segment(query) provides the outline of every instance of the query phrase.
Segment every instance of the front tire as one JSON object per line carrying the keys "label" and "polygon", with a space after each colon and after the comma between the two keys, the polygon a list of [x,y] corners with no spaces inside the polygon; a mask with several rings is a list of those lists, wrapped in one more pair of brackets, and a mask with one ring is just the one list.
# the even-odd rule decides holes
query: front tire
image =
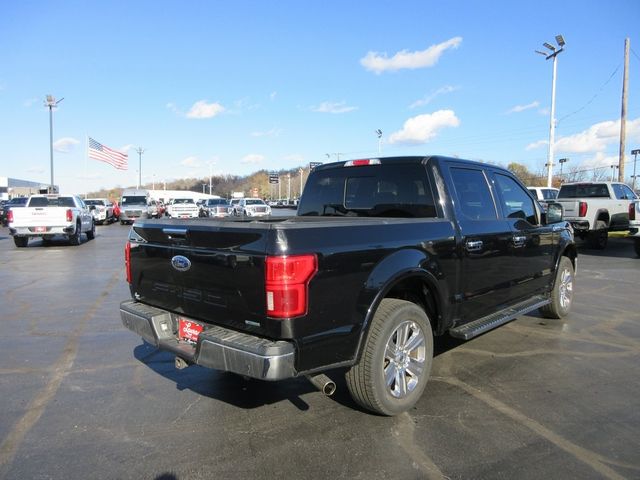
{"label": "front tire", "polygon": [[572,263],[568,257],[563,256],[560,260],[556,274],[554,285],[550,298],[551,302],[547,305],[538,309],[545,318],[558,319],[562,318],[568,314],[571,308],[573,297],[574,275],[574,268]]}
{"label": "front tire", "polygon": [[360,361],[349,370],[346,375],[347,385],[354,400],[365,409],[384,415],[391,416],[399,414],[411,408],[421,396],[425,388],[431,369],[433,354],[433,339],[431,325],[424,310],[412,302],[390,298],[382,300],[375,314],[366,337]]}

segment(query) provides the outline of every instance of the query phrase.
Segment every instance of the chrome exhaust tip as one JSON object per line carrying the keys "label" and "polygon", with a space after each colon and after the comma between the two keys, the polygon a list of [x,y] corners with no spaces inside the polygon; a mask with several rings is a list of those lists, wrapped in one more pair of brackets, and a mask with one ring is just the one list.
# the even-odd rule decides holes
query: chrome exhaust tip
{"label": "chrome exhaust tip", "polygon": [[307,375],[306,377],[312,385],[313,385],[325,395],[330,396],[334,394],[337,388],[335,382],[328,377],[324,374],[320,373],[321,374]]}

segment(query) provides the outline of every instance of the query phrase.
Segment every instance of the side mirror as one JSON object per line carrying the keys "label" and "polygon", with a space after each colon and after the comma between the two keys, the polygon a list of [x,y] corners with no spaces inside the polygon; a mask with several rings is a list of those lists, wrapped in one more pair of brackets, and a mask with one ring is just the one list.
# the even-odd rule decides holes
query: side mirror
{"label": "side mirror", "polygon": [[554,203],[550,202],[547,206],[546,215],[546,224],[550,224],[555,223],[562,221],[563,217],[563,209],[562,205],[558,203]]}

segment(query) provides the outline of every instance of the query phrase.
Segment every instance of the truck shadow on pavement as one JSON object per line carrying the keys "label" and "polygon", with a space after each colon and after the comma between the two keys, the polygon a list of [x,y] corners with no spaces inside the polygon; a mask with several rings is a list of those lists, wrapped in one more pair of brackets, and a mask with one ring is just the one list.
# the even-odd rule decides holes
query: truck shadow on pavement
{"label": "truck shadow on pavement", "polygon": [[[300,411],[310,410],[309,404],[301,397],[313,393],[322,395],[304,376],[275,382],[264,381],[248,378],[232,373],[212,370],[195,365],[182,370],[175,369],[175,358],[172,353],[159,350],[144,341],[143,343],[134,348],[134,357],[156,373],[173,382],[178,390],[189,390],[205,397],[224,402],[243,409],[254,409],[284,401],[288,401]],[[345,378],[348,368],[337,368],[324,373],[337,385],[336,392],[326,400],[335,402],[349,409],[370,413],[363,409],[351,398]],[[434,339],[434,358],[467,342],[447,335]]]}
{"label": "truck shadow on pavement", "polygon": [[604,250],[590,249],[586,241],[576,240],[579,258],[581,255],[597,257],[626,258],[639,259],[634,250],[633,239],[629,238],[609,238],[608,244]]}

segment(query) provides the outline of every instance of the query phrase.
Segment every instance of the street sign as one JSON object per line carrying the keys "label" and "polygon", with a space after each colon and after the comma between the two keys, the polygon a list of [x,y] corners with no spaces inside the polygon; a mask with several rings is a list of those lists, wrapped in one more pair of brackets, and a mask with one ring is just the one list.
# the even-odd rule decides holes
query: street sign
{"label": "street sign", "polygon": [[279,182],[279,177],[278,173],[274,172],[270,172],[272,173],[269,173],[269,183],[272,184],[278,184]]}
{"label": "street sign", "polygon": [[317,167],[323,164],[321,163],[323,162],[310,162],[309,165],[309,169],[312,170]]}

